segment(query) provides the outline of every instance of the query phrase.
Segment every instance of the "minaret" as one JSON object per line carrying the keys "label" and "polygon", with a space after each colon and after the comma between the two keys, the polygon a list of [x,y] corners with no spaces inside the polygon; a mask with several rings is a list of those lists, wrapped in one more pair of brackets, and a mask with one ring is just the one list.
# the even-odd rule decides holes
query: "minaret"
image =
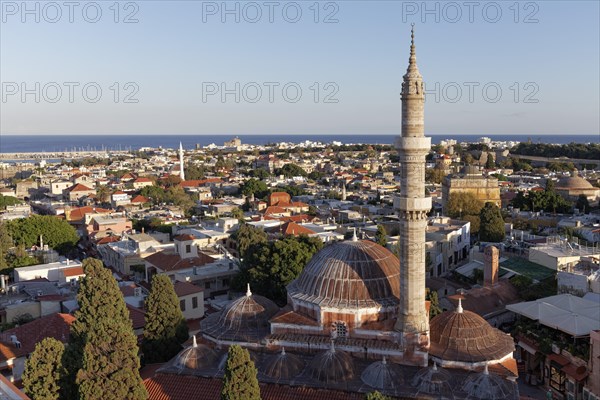
{"label": "minaret", "polygon": [[401,166],[401,176],[400,195],[396,197],[394,206],[398,212],[400,220],[400,307],[395,329],[402,333],[403,341],[406,346],[423,344],[422,334],[429,335],[429,319],[425,306],[425,239],[427,224],[427,214],[432,208],[431,198],[425,196],[425,157],[431,149],[431,139],[424,136],[424,84],[417,66],[413,24],[409,65],[406,73],[403,78],[401,97],[402,103],[402,135],[395,140]]}
{"label": "minaret", "polygon": [[182,143],[180,142],[179,150],[179,154],[180,172],[180,177],[183,182],[185,180],[184,169],[184,154],[182,146]]}

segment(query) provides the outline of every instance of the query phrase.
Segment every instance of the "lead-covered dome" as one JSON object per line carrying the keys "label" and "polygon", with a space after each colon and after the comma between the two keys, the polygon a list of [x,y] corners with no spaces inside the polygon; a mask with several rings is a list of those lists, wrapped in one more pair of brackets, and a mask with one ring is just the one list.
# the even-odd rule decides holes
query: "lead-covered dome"
{"label": "lead-covered dome", "polygon": [[377,361],[371,364],[365,369],[361,375],[361,380],[366,384],[376,389],[391,391],[395,390],[404,383],[402,374],[397,365],[392,363],[387,363],[385,356],[382,361]]}
{"label": "lead-covered dome", "polygon": [[511,394],[514,392],[514,388],[509,385],[507,381],[497,375],[489,373],[487,363],[483,372],[472,374],[466,379],[462,386],[462,390],[468,394],[468,399],[495,400],[502,400],[511,398]]}
{"label": "lead-covered dome", "polygon": [[322,353],[316,355],[311,362],[309,367],[310,375],[313,378],[327,384],[335,384],[349,380],[354,378],[354,371],[352,358],[347,352],[336,350],[332,341],[330,349]]}
{"label": "lead-covered dome", "polygon": [[180,372],[186,369],[190,369],[194,370],[203,368],[211,365],[216,361],[218,357],[216,352],[204,344],[197,344],[196,337],[194,334],[193,339],[193,344],[180,352],[176,358],[175,362],[175,366]]}
{"label": "lead-covered dome", "polygon": [[249,287],[246,295],[235,300],[228,304],[224,309],[217,313],[209,315],[201,324],[201,330],[204,336],[219,341],[240,341],[257,343],[269,333],[269,319],[275,315],[279,309],[275,303],[265,297],[252,294]]}
{"label": "lead-covered dome", "polygon": [[500,360],[514,352],[514,342],[510,336],[494,328],[484,319],[475,313],[462,309],[460,302],[456,311],[447,311],[433,318],[430,323],[430,354],[442,360],[471,363],[486,361]]}
{"label": "lead-covered dome", "polygon": [[270,356],[267,358],[264,370],[264,374],[274,379],[279,380],[281,379],[286,380],[291,380],[301,373],[305,365],[304,361],[299,357],[293,354],[286,353],[284,348],[282,348],[281,352]]}
{"label": "lead-covered dome", "polygon": [[327,246],[314,255],[297,279],[290,284],[287,289],[289,295],[292,299],[317,304],[322,307],[355,308],[390,306],[397,305],[399,301],[399,279],[400,267],[398,258],[387,249],[371,241],[354,239],[335,243]]}

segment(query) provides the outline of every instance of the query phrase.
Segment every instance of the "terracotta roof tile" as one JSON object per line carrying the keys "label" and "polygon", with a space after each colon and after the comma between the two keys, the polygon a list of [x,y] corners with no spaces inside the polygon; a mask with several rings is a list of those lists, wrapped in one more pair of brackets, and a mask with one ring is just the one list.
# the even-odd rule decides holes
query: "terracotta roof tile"
{"label": "terracotta roof tile", "polygon": [[[159,374],[143,381],[149,393],[149,400],[212,400],[219,399],[221,395],[222,379],[169,374]],[[364,400],[364,394],[312,388],[301,386],[291,386],[272,384],[260,383],[261,400]]]}
{"label": "terracotta roof tile", "polygon": [[203,291],[201,288],[193,284],[188,282],[184,282],[176,281],[174,284],[175,294],[179,297],[185,296],[196,293],[202,293]]}

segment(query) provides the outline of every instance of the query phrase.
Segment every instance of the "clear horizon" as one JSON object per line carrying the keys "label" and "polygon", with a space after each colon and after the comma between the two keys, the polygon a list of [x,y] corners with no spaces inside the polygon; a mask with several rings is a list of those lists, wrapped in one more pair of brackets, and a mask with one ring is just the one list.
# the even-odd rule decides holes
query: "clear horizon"
{"label": "clear horizon", "polygon": [[459,2],[365,1],[277,2],[274,10],[265,9],[260,2],[158,1],[107,3],[82,2],[74,10],[33,2],[1,2],[0,47],[0,80],[2,84],[0,134],[11,135],[325,135],[398,134],[400,130],[400,85],[408,63],[411,23],[415,23],[418,64],[426,84],[425,128],[428,135],[459,132],[463,135],[587,135],[600,133],[600,76],[600,29],[599,24],[600,2],[594,1],[473,2],[473,10]]}

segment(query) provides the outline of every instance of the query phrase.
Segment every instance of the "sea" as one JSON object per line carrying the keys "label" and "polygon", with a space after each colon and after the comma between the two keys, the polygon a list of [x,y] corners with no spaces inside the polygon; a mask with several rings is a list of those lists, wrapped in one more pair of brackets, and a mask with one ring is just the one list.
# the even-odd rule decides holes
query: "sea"
{"label": "sea", "polygon": [[[346,144],[394,144],[395,135],[370,134],[366,133],[361,135],[318,134],[274,135],[192,135],[170,134],[144,135],[49,135],[0,135],[0,153],[31,153],[77,151],[96,151],[137,150],[143,147],[161,148],[178,148],[180,141],[185,149],[192,149],[198,146],[204,146],[214,144],[222,146],[224,142],[236,137],[240,138],[243,143],[257,145],[282,142],[297,143],[308,141],[325,143],[340,142]],[[488,137],[495,141],[530,141],[534,143],[564,144],[573,142],[580,143],[600,143],[599,135],[508,135],[432,134],[432,144],[438,144],[441,140],[454,139],[459,142],[476,142],[482,137]]]}

